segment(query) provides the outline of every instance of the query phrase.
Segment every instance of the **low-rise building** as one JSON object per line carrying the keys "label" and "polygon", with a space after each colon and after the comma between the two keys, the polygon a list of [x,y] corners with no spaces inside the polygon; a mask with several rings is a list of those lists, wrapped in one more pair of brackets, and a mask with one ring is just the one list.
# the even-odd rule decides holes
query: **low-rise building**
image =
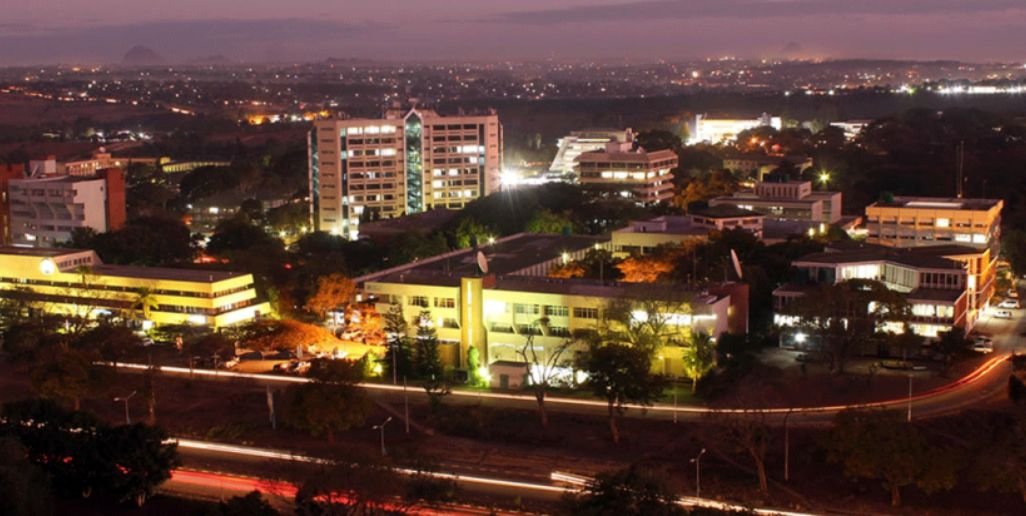
{"label": "low-rise building", "polygon": [[38,178],[10,179],[6,190],[10,207],[10,241],[14,246],[49,247],[70,240],[74,229],[88,228],[100,233],[119,229],[126,221],[126,190],[123,172],[119,169],[104,169],[91,176],[75,176],[69,175]]}
{"label": "low-rise building", "polygon": [[688,141],[689,145],[704,143],[720,144],[734,141],[740,132],[761,127],[769,127],[779,130],[783,128],[783,122],[781,117],[773,116],[763,113],[760,117],[753,119],[720,119],[710,118],[702,114],[697,115],[691,125]]}
{"label": "low-rise building", "polygon": [[[666,299],[664,313],[650,314],[635,309],[633,318],[662,317],[672,326],[706,332],[716,337],[727,331],[741,333],[747,332],[747,286],[742,284],[712,285],[690,292],[678,285],[629,284],[579,279],[558,279],[547,277],[551,267],[584,257],[588,251],[605,246],[606,242],[591,237],[529,234],[520,234],[500,239],[478,251],[470,249],[447,253],[355,279],[366,301],[374,302],[379,313],[385,313],[394,305],[400,306],[407,321],[417,324],[430,324],[436,329],[441,345],[443,361],[451,366],[466,367],[469,347],[476,347],[484,366],[500,361],[524,362],[519,353],[528,342],[534,345],[542,358],[573,336],[595,331],[605,316],[606,309],[615,301]],[[679,374],[681,367],[680,354],[669,348],[653,365],[656,370]],[[420,320],[421,310],[430,310],[431,321]]]}
{"label": "low-rise building", "polygon": [[252,320],[271,313],[270,304],[257,298],[252,275],[219,271],[111,265],[103,264],[95,252],[88,250],[1,247],[0,252],[0,298],[21,302],[30,311],[90,319],[102,316],[120,317],[126,320],[138,320],[142,326],[173,324],[196,324],[218,328]]}
{"label": "low-rise building", "polygon": [[148,157],[115,157],[102,146],[97,151],[93,152],[89,159],[65,162],[58,165],[57,173],[73,176],[92,176],[101,170],[115,168],[126,169],[131,165],[135,164],[148,165],[156,165],[160,162],[160,158]]}
{"label": "low-rise building", "polygon": [[866,119],[856,119],[852,120],[833,122],[828,125],[841,129],[844,133],[845,139],[849,141],[853,140],[860,135],[867,126],[872,123],[872,120]]}
{"label": "low-rise building", "polygon": [[865,220],[867,232],[867,242],[894,247],[916,247],[953,244],[983,248],[993,248],[995,260],[997,248],[1000,239],[1002,200],[993,199],[940,198],[922,197],[895,197],[877,201],[865,209]]}
{"label": "low-rise building", "polygon": [[764,181],[756,184],[754,189],[736,192],[732,195],[713,198],[709,202],[710,206],[730,206],[762,213],[769,219],[782,220],[795,220],[831,224],[839,222],[842,217],[842,193],[833,191],[814,191],[811,181]]}
{"label": "low-rise building", "polygon": [[693,212],[683,216],[662,216],[643,221],[632,221],[628,226],[613,231],[611,237],[612,252],[618,256],[649,253],[659,246],[683,244],[706,241],[712,232],[734,229],[743,229],[752,233],[758,238],[762,238],[764,215],[758,213],[729,206],[719,206]]}
{"label": "low-rise building", "polygon": [[678,158],[676,153],[670,149],[649,152],[631,142],[608,142],[603,150],[581,153],[577,159],[577,173],[579,182],[587,189],[609,195],[632,199],[641,204],[652,204],[670,200],[673,196],[673,176],[671,171],[678,166]]}
{"label": "low-rise building", "polygon": [[[849,244],[804,256],[792,262],[794,276],[790,282],[774,290],[774,322],[783,329],[793,329],[801,323],[800,316],[793,309],[796,302],[817,285],[824,284],[832,285],[851,280],[871,280],[880,282],[890,290],[902,295],[910,306],[912,318],[908,324],[917,335],[933,338],[955,327],[970,331],[979,317],[982,292],[978,289],[978,276],[967,263],[968,256],[981,259],[979,250],[958,246],[899,249],[867,244]],[[783,345],[800,345],[804,340],[798,331],[785,331],[781,341]],[[905,329],[896,321],[887,321],[878,330],[899,333]]]}

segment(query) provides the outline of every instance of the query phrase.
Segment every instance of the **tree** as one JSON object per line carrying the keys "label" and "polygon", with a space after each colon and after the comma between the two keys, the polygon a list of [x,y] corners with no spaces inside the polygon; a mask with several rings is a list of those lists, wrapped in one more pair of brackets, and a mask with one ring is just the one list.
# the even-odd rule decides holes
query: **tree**
{"label": "tree", "polygon": [[709,333],[692,331],[690,342],[683,350],[683,369],[686,376],[692,380],[692,394],[696,391],[698,381],[711,371],[716,366],[716,345]]}
{"label": "tree", "polygon": [[99,355],[104,360],[114,364],[114,370],[117,371],[117,364],[128,352],[142,345],[142,339],[127,327],[112,325],[108,323],[101,323],[87,331],[74,340],[73,346],[81,350],[93,352]]}
{"label": "tree", "polygon": [[882,283],[871,280],[854,279],[833,285],[819,284],[795,302],[793,306],[794,313],[800,317],[802,328],[818,339],[821,351],[829,359],[832,371],[843,375],[847,363],[857,347],[871,341],[880,322],[890,317],[892,310],[899,302],[900,295],[891,291]]}
{"label": "tree", "polygon": [[137,320],[140,315],[143,320],[150,320],[151,316],[151,311],[159,306],[155,296],[151,290],[146,288],[143,288],[138,290],[130,308],[132,318]]}
{"label": "tree", "polygon": [[177,443],[168,442],[168,433],[159,427],[138,423],[131,425],[123,425],[105,429],[99,435],[99,445],[102,454],[113,464],[107,471],[107,476],[102,488],[115,496],[121,501],[134,500],[141,506],[145,499],[151,496],[159,485],[171,477],[171,470],[180,463],[177,452]]}
{"label": "tree", "polygon": [[264,499],[259,491],[255,490],[244,496],[234,496],[225,502],[221,502],[219,506],[219,514],[222,516],[277,516],[281,513],[275,509]]}
{"label": "tree", "polygon": [[53,514],[53,498],[50,480],[45,472],[27,459],[28,451],[18,440],[10,437],[0,437],[0,514],[15,516],[37,516]]}
{"label": "tree", "polygon": [[418,317],[415,341],[414,368],[418,377],[432,380],[441,379],[444,371],[440,356],[438,337],[430,311],[425,309],[421,311]]}
{"label": "tree", "polygon": [[468,216],[460,219],[455,231],[456,245],[459,248],[466,248],[487,243],[488,239],[494,236],[496,232],[483,224],[471,216]]}
{"label": "tree", "polygon": [[611,434],[614,443],[619,443],[620,436],[617,424],[617,417],[625,412],[627,403],[650,405],[662,392],[665,386],[664,378],[651,374],[651,355],[644,350],[633,346],[612,343],[592,345],[583,362],[583,368],[588,374],[587,384],[595,395],[606,400]]}
{"label": "tree", "polygon": [[356,290],[355,283],[343,274],[336,273],[318,278],[316,291],[307,300],[305,308],[309,311],[316,314],[322,319],[326,317],[327,312],[341,308],[345,310],[353,300]]}
{"label": "tree", "polygon": [[547,209],[543,209],[535,213],[526,226],[526,231],[532,233],[540,233],[559,234],[572,232],[573,228],[573,223],[567,215],[563,214],[559,214]]}
{"label": "tree", "polygon": [[766,421],[766,412],[762,410],[746,410],[739,413],[732,413],[724,414],[718,418],[721,424],[722,436],[728,442],[739,452],[745,453],[751,458],[757,474],[760,492],[764,495],[769,495],[768,477],[766,471],[766,456],[768,449],[771,435],[769,426]]}
{"label": "tree", "polygon": [[944,357],[945,369],[949,368],[956,357],[969,353],[972,345],[972,341],[965,337],[965,329],[958,327],[953,327],[950,331],[940,333],[936,346],[939,353]]}
{"label": "tree", "polygon": [[928,493],[953,487],[955,480],[955,458],[949,450],[931,446],[915,425],[903,421],[898,412],[862,412],[854,410],[846,410],[836,415],[833,427],[823,444],[828,453],[828,461],[842,463],[847,476],[882,480],[890,493],[892,506],[901,506],[901,488],[910,485],[916,485]]}
{"label": "tree", "polygon": [[234,354],[234,347],[233,343],[220,333],[212,333],[204,335],[190,338],[185,341],[184,346],[185,352],[191,356],[196,356],[205,358],[209,357],[224,360]]}
{"label": "tree", "polygon": [[[561,370],[567,367],[569,360],[563,357],[574,341],[566,340],[551,349],[547,349],[544,355],[539,354],[538,350],[534,343],[534,333],[530,333],[525,340],[524,346],[517,352],[528,368],[528,383],[526,388],[532,391],[535,397],[542,428],[548,428],[549,421],[545,403],[547,393],[561,374]],[[543,320],[542,325],[547,324],[547,320]]]}
{"label": "tree", "polygon": [[31,371],[31,379],[33,386],[42,396],[53,399],[69,401],[76,412],[80,408],[82,398],[88,396],[95,391],[100,381],[101,372],[93,363],[94,356],[90,353],[60,345],[55,345],[45,349],[39,364]]}
{"label": "tree", "polygon": [[974,461],[972,471],[972,477],[981,490],[1017,493],[1026,504],[1026,414],[1018,413],[1014,415],[997,414],[993,417],[987,432],[980,436],[977,449],[973,453]]}
{"label": "tree", "polygon": [[411,343],[408,333],[408,325],[401,304],[391,304],[389,310],[384,317],[385,321],[385,332],[387,347],[384,363],[386,370],[398,381],[399,377],[406,378],[413,377],[415,373],[412,354]]}
{"label": "tree", "polygon": [[401,497],[405,491],[405,479],[394,470],[386,465],[370,460],[354,462],[348,461],[320,466],[317,471],[302,482],[295,497],[296,514],[300,516],[360,515],[395,513],[403,513],[410,508]]}
{"label": "tree", "polygon": [[1012,269],[1017,276],[1021,276],[1026,274],[1026,230],[1012,228],[1002,232],[1001,245],[1001,255],[1007,259]]}
{"label": "tree", "polygon": [[343,431],[364,423],[368,408],[365,393],[353,384],[361,377],[358,364],[345,361],[319,359],[312,362],[310,372],[311,382],[288,387],[286,396],[289,401],[287,405],[286,419],[292,427],[309,432],[313,436],[326,435],[328,443],[334,443],[334,432]]}
{"label": "tree", "polygon": [[664,481],[665,476],[641,469],[637,465],[629,468],[613,472],[599,473],[580,495],[574,496],[565,500],[561,513],[569,515],[604,516],[636,515],[657,516],[683,515],[687,512],[677,502],[677,497]]}

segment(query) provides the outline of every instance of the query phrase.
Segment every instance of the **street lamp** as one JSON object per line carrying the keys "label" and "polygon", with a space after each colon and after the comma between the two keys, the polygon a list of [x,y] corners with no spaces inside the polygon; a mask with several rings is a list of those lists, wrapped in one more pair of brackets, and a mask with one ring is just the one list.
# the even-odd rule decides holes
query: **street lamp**
{"label": "street lamp", "polygon": [[706,452],[706,448],[703,448],[698,455],[694,458],[689,461],[694,463],[696,468],[696,498],[700,498],[701,487],[700,480],[700,460]]}
{"label": "street lamp", "polygon": [[131,424],[129,412],[129,407],[128,403],[131,398],[137,394],[137,391],[133,391],[132,393],[127,396],[123,397],[115,397],[113,401],[116,402],[124,402],[125,418],[125,425],[130,425]]}
{"label": "street lamp", "polygon": [[379,425],[372,426],[374,430],[380,430],[380,440],[381,452],[382,456],[386,456],[387,454],[384,437],[385,426],[393,419],[390,415],[386,420],[385,420]]}
{"label": "street lamp", "polygon": [[828,184],[831,178],[831,174],[830,173],[826,171],[822,171],[819,175],[819,180],[822,185],[825,186]]}

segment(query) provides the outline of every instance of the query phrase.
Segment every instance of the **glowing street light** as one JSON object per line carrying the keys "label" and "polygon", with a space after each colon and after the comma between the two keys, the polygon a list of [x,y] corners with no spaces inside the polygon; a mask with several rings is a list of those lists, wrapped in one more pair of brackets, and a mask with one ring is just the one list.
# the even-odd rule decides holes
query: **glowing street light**
{"label": "glowing street light", "polygon": [[822,171],[819,175],[819,180],[822,185],[825,186],[828,184],[831,179],[831,175],[830,173],[826,171]]}

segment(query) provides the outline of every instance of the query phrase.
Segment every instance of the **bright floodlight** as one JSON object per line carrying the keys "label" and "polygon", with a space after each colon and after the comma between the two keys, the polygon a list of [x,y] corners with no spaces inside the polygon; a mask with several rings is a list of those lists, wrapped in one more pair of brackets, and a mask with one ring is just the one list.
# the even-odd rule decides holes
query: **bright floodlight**
{"label": "bright floodlight", "polygon": [[807,335],[804,333],[799,332],[794,335],[794,339],[796,343],[802,344],[806,342],[807,340]]}

